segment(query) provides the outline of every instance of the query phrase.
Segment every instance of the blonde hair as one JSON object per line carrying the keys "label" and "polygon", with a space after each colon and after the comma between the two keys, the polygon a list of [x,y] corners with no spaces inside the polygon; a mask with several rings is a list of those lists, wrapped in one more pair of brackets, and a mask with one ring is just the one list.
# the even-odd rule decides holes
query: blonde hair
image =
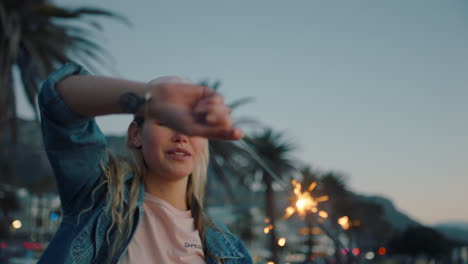
{"label": "blonde hair", "polygon": [[[110,154],[107,166],[103,166],[108,191],[107,196],[108,201],[107,208],[111,215],[112,221],[106,234],[106,239],[109,246],[109,259],[110,263],[119,254],[119,250],[130,236],[132,228],[134,224],[134,217],[141,186],[145,182],[146,166],[144,158],[141,149],[132,147],[127,137],[127,147],[131,152],[130,158],[126,160],[118,160]],[[205,183],[207,175],[207,169],[209,161],[209,150],[208,141],[203,150],[198,164],[189,176],[186,194],[186,202],[191,211],[195,226],[199,233],[205,253],[213,256],[209,251],[207,253],[204,238],[204,224],[212,224],[203,214],[203,204],[205,189]],[[154,80],[149,83],[169,82],[176,83],[188,82],[178,77],[172,76],[166,76]],[[141,129],[145,120],[143,116],[135,116],[134,120],[140,129]],[[133,177],[129,186],[125,187],[125,178],[128,173],[132,173]],[[124,203],[124,191],[126,187],[129,191],[129,198],[127,206]],[[116,233],[112,240],[112,245],[109,241],[109,237],[112,231]]]}

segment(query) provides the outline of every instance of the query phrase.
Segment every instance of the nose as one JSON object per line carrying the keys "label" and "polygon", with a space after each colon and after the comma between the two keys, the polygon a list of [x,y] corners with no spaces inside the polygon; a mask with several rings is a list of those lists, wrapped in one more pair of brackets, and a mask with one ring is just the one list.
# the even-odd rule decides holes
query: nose
{"label": "nose", "polygon": [[188,140],[188,136],[187,136],[184,134],[177,132],[175,132],[172,138],[172,141],[176,143],[186,143]]}

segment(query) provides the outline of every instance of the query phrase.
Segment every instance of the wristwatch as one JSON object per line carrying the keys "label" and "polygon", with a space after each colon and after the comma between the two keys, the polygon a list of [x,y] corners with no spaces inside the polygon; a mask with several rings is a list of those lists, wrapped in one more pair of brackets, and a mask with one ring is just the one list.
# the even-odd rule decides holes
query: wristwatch
{"label": "wristwatch", "polygon": [[121,96],[119,102],[122,110],[126,113],[132,113],[134,114],[140,111],[141,106],[145,104],[151,100],[151,94],[150,92],[146,92],[144,96],[145,97],[140,96],[137,94],[133,92],[127,92]]}

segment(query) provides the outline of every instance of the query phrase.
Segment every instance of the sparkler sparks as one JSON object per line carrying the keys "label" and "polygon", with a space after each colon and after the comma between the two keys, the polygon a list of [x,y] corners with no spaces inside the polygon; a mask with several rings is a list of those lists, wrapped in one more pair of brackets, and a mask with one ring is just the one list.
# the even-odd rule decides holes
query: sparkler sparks
{"label": "sparkler sparks", "polygon": [[322,210],[318,212],[318,215],[323,218],[328,218],[328,213],[324,211],[323,212]]}
{"label": "sparkler sparks", "polygon": [[[322,196],[317,198],[313,197],[311,193],[315,188],[318,184],[316,182],[312,182],[309,186],[306,191],[302,191],[301,183],[295,180],[292,180],[292,184],[294,187],[293,193],[294,192],[296,202],[295,203],[295,207],[291,206],[286,208],[284,218],[286,219],[296,213],[300,216],[305,216],[308,212],[317,213],[318,211],[318,203],[328,200],[328,196]],[[320,211],[319,214],[322,218],[327,218],[328,214],[324,211]]]}
{"label": "sparkler sparks", "polygon": [[[286,208],[284,218],[286,219],[290,217],[296,212],[301,218],[306,219],[308,226],[300,230],[300,233],[309,236],[309,247],[307,256],[310,258],[312,257],[312,239],[313,235],[321,234],[322,230],[317,227],[313,227],[313,222],[322,223],[328,218],[328,213],[322,210],[318,211],[318,204],[328,200],[328,196],[325,195],[320,197],[312,197],[312,191],[317,187],[317,182],[312,182],[305,191],[302,191],[301,183],[295,180],[292,180],[293,190],[294,195],[292,201],[293,201],[292,205]],[[319,218],[315,218],[312,213],[318,213]]]}
{"label": "sparkler sparks", "polygon": [[264,228],[264,233],[267,234],[271,231],[269,230],[272,230],[274,228],[273,225],[270,225]]}

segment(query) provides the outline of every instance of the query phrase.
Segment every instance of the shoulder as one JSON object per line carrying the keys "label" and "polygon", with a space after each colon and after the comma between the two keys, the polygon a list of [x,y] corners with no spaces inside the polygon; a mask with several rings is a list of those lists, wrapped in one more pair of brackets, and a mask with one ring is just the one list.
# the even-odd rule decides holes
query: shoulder
{"label": "shoulder", "polygon": [[219,221],[212,219],[211,218],[206,226],[205,233],[205,240],[209,250],[211,252],[216,256],[220,258],[234,258],[236,259],[241,258],[247,261],[246,263],[251,263],[247,260],[251,260],[251,257],[242,241],[229,230],[226,225]]}
{"label": "shoulder", "polygon": [[210,219],[211,223],[211,226],[207,226],[210,228],[216,229],[221,232],[232,234],[231,232],[225,224],[218,220],[214,219]]}
{"label": "shoulder", "polygon": [[224,237],[224,238],[230,240],[228,241],[235,242],[240,240],[229,230],[229,229],[225,224],[218,220],[212,219],[210,218],[205,226],[205,236]]}

